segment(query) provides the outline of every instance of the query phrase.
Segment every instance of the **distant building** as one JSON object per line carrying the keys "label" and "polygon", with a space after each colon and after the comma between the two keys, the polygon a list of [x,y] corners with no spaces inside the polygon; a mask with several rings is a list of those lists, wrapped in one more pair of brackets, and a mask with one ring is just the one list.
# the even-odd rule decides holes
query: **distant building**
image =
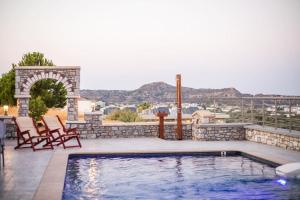
{"label": "distant building", "polygon": [[240,108],[237,106],[224,106],[224,108],[223,106],[221,110],[223,110],[221,111],[226,113],[230,112],[234,112],[236,109],[239,113],[240,112]]}
{"label": "distant building", "polygon": [[94,103],[90,100],[81,99],[79,100],[78,101],[78,111],[79,113],[90,112],[92,111],[92,103]]}
{"label": "distant building", "polygon": [[169,115],[174,116],[178,115],[177,114],[177,107],[174,106],[170,108],[169,111],[170,111]]}
{"label": "distant building", "polygon": [[101,109],[101,111],[102,111],[104,115],[108,115],[116,111],[120,110],[120,108],[116,106],[112,105],[108,105],[110,106],[107,106]]}
{"label": "distant building", "polygon": [[141,111],[141,115],[154,115],[152,110],[153,109],[149,108]]}
{"label": "distant building", "polygon": [[212,113],[211,111],[207,110],[201,110],[194,112],[192,115],[192,122],[198,124],[215,123],[226,123],[226,119],[230,118],[229,117],[229,115],[224,113]]}
{"label": "distant building", "polygon": [[185,114],[192,114],[200,109],[198,108],[200,107],[193,106],[189,106],[187,107],[183,107],[182,109],[182,113]]}
{"label": "distant building", "polygon": [[135,105],[125,105],[121,107],[121,110],[129,110],[133,112],[137,112],[137,109]]}
{"label": "distant building", "polygon": [[97,101],[95,104],[95,110],[99,111],[101,108],[105,107],[106,103],[102,101]]}
{"label": "distant building", "polygon": [[192,115],[192,122],[197,124],[214,123],[215,117],[214,113],[213,113],[208,110],[201,110],[194,112]]}
{"label": "distant building", "polygon": [[215,113],[215,123],[226,123],[226,120],[230,118],[230,115],[223,113]]}

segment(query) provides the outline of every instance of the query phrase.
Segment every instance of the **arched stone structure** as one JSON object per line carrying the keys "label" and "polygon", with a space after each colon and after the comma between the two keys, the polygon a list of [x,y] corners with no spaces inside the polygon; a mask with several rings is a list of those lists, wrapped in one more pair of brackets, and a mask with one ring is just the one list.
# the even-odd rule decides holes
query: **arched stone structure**
{"label": "arched stone structure", "polygon": [[19,116],[28,116],[29,105],[30,93],[31,88],[37,81],[45,79],[52,79],[58,82],[62,83],[67,91],[67,115],[68,113],[67,120],[70,121],[78,121],[78,98],[80,98],[80,66],[23,66],[21,67],[16,67],[15,97],[18,99],[18,112]]}

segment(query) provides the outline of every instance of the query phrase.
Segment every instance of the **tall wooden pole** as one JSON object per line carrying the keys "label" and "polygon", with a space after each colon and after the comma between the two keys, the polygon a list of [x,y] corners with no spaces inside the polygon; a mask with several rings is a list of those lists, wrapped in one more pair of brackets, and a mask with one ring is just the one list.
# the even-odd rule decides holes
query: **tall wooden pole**
{"label": "tall wooden pole", "polygon": [[181,85],[181,76],[182,75],[178,74],[176,76],[176,96],[177,112],[177,130],[176,128],[177,138],[178,140],[182,140],[183,139],[182,128],[182,102]]}

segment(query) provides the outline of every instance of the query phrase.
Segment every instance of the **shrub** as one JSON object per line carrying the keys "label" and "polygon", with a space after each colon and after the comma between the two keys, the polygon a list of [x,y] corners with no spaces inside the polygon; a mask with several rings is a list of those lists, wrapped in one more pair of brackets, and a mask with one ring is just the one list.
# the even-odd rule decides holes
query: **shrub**
{"label": "shrub", "polygon": [[137,112],[132,112],[131,110],[127,109],[123,110],[119,110],[114,112],[107,117],[107,119],[118,121],[127,122],[134,122],[141,121],[140,117],[139,117]]}
{"label": "shrub", "polygon": [[147,102],[145,102],[140,104],[137,106],[138,113],[139,112],[140,112],[147,109],[151,107],[151,104]]}
{"label": "shrub", "polygon": [[44,115],[47,111],[47,107],[46,105],[40,96],[36,97],[38,98],[32,99],[30,100],[29,105],[29,116],[33,118],[36,121],[40,121],[42,115]]}

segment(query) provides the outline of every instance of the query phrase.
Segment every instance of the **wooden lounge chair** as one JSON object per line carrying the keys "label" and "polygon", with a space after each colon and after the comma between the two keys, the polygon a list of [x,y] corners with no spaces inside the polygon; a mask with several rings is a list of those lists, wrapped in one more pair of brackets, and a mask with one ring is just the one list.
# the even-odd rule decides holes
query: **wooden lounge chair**
{"label": "wooden lounge chair", "polygon": [[[27,148],[31,148],[34,150],[32,151],[48,149],[53,149],[53,147],[50,136],[47,131],[48,130],[39,131],[34,120],[32,118],[28,117],[13,117],[13,121],[15,122],[17,130],[17,145],[14,149]],[[45,144],[40,147],[35,147],[41,143],[45,142]]]}
{"label": "wooden lounge chair", "polygon": [[[43,115],[42,120],[45,125],[46,129],[50,134],[52,138],[52,141],[58,143],[55,145],[59,145],[62,144],[64,148],[79,147],[81,147],[80,138],[79,140],[79,135],[77,132],[76,128],[74,128],[66,129],[59,117],[60,116],[44,116]],[[79,145],[66,145],[66,142],[72,139],[76,139],[78,144]]]}

